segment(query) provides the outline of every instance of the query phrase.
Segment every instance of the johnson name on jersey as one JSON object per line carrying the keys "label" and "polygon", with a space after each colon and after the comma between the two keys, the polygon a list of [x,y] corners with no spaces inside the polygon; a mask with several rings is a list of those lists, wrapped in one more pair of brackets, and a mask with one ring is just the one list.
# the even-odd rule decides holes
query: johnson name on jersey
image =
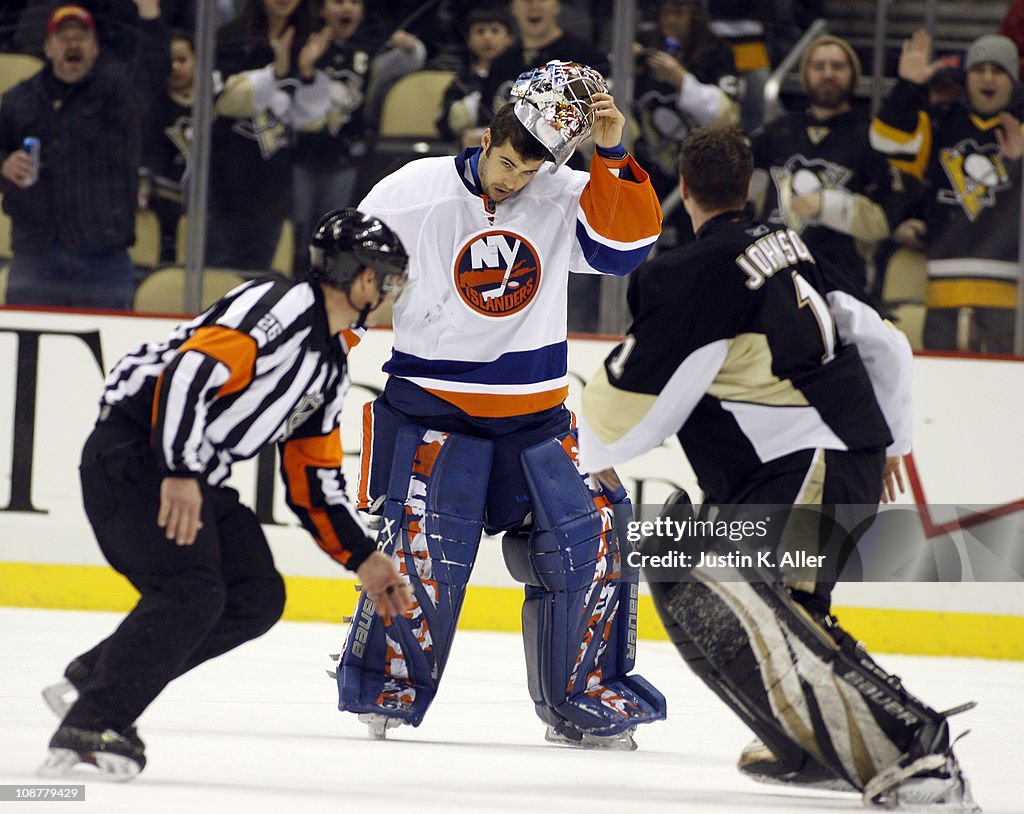
{"label": "johnson name on jersey", "polygon": [[590,173],[545,164],[525,188],[494,207],[481,193],[476,168],[478,151],[468,150],[456,158],[424,158],[410,163],[375,185],[358,209],[382,218],[399,236],[410,254],[409,282],[394,310],[394,351],[384,371],[411,381],[474,416],[500,417],[531,413],[562,404],[567,393],[567,288],[569,272],[627,274],[641,263],[660,234],[661,209],[646,174],[630,156],[616,161],[595,155]]}
{"label": "johnson name on jersey", "polygon": [[795,229],[755,225],[735,213],[725,213],[704,224],[695,243],[664,254],[639,270],[631,330],[585,390],[580,428],[582,462],[589,471],[601,470],[642,454],[676,433],[710,501],[725,503],[757,466],[803,449],[861,450],[887,447],[891,455],[910,451],[910,348],[904,337],[866,305],[837,271],[819,264]]}

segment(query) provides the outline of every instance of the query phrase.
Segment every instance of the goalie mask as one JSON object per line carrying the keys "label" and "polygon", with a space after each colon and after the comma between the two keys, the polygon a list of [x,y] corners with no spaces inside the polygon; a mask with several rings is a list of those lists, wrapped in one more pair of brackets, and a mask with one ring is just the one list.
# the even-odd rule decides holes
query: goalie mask
{"label": "goalie mask", "polygon": [[375,271],[378,290],[382,298],[390,294],[396,301],[403,290],[408,274],[408,256],[399,237],[378,218],[363,213],[353,208],[329,211],[321,218],[314,231],[310,243],[310,277],[330,284],[348,293],[352,282],[367,266]]}
{"label": "goalie mask", "polygon": [[608,93],[608,88],[602,75],[596,70],[578,63],[553,60],[542,67],[520,74],[510,92],[515,101],[514,111],[518,119],[531,134],[546,147],[553,157],[556,167],[565,163],[572,155],[578,145],[589,136],[596,118],[590,108],[591,98],[594,93]]}

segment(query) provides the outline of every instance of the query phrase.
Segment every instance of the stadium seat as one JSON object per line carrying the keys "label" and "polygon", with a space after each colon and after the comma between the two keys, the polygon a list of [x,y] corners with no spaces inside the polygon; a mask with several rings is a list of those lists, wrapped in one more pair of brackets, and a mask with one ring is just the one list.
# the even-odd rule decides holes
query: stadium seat
{"label": "stadium seat", "polygon": [[886,266],[882,292],[882,301],[888,305],[898,305],[906,303],[924,303],[927,283],[926,258],[923,251],[902,247],[895,251]]}
{"label": "stadium seat", "polygon": [[40,70],[44,62],[36,57],[27,54],[15,53],[0,53],[0,95],[22,81],[32,76]]}
{"label": "stadium seat", "polygon": [[271,270],[289,278],[293,276],[294,252],[294,227],[291,219],[286,219],[283,224],[281,232],[274,256],[271,262]]}
{"label": "stadium seat", "polygon": [[444,94],[454,75],[452,71],[432,70],[421,70],[407,74],[396,81],[387,92],[383,104],[378,131],[378,137],[389,139],[440,139],[440,134],[436,126],[436,119],[441,107]]}
{"label": "stadium seat", "polygon": [[[161,314],[180,314],[184,312],[183,301],[186,279],[185,269],[181,267],[166,267],[154,271],[141,282],[136,290],[133,310],[137,312]],[[246,281],[247,277],[237,270],[208,268],[203,270],[203,286],[201,302],[201,309],[205,309],[234,288]]]}
{"label": "stadium seat", "polygon": [[382,104],[377,136],[370,141],[370,152],[361,164],[353,200],[360,200],[378,181],[412,160],[421,157],[457,154],[459,147],[452,142],[442,139],[436,125],[445,90],[454,76],[454,72],[439,70],[423,70],[410,73],[397,80],[387,91]]}
{"label": "stadium seat", "polygon": [[927,309],[925,305],[916,303],[906,303],[893,308],[893,322],[907,337],[913,350],[924,350],[923,335]]}
{"label": "stadium seat", "polygon": [[[292,277],[293,265],[294,239],[294,228],[290,219],[286,219],[283,224],[281,232],[271,265],[270,270],[288,277]],[[187,216],[182,215],[179,220],[176,232],[175,251],[175,263],[183,266],[186,261]]]}
{"label": "stadium seat", "polygon": [[2,196],[0,196],[0,261],[8,260],[13,256],[12,245],[12,237],[11,232],[12,226],[10,218],[2,209]]}
{"label": "stadium seat", "polygon": [[152,270],[160,266],[161,248],[161,225],[155,212],[150,209],[141,209],[136,211],[135,236],[135,242],[128,250],[133,263],[139,270]]}

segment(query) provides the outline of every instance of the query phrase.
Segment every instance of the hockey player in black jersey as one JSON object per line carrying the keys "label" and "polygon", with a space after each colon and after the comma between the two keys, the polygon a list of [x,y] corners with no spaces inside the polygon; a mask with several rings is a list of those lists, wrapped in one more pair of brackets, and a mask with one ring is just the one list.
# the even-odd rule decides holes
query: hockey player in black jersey
{"label": "hockey player in black jersey", "polygon": [[859,291],[870,287],[869,268],[878,242],[889,236],[888,210],[896,204],[892,189],[892,176],[885,157],[868,144],[869,116],[852,104],[852,96],[862,69],[855,51],[844,39],[829,35],[816,38],[805,50],[800,67],[801,80],[808,95],[807,109],[784,114],[755,132],[752,137],[755,165],[754,202],[769,225],[791,227],[817,256],[829,256]]}
{"label": "hockey player in black jersey", "polygon": [[[696,228],[696,243],[664,254],[642,268],[631,298],[634,319],[628,334],[584,388],[580,440],[582,464],[596,473],[650,450],[675,433],[718,517],[745,518],[761,506],[816,506],[842,523],[847,512],[870,521],[880,500],[903,490],[898,465],[911,443],[911,354],[907,340],[863,301],[835,270],[818,261],[794,229],[752,223],[742,213],[753,165],[750,150],[739,130],[705,129],[690,135],[681,152],[681,196]],[[761,739],[744,751],[740,768],[757,779],[860,791],[867,805],[938,807],[942,811],[975,811],[968,786],[952,753],[946,718],[907,692],[896,677],[881,669],[830,613],[832,575],[760,564],[739,563],[729,575],[695,565],[668,582],[649,576],[654,600],[671,639],[694,671]],[[786,527],[804,550],[823,550],[822,527]],[[765,549],[756,536],[743,542],[749,553]],[[685,495],[666,508],[686,516]]]}
{"label": "hockey player in black jersey", "polygon": [[409,261],[399,238],[378,219],[350,209],[324,215],[313,237],[308,281],[255,280],[238,287],[190,322],[178,326],[167,340],[146,344],[121,359],[107,379],[97,424],[84,447],[81,468],[84,507],[105,558],[142,594],[137,604],[112,635],[70,663],[63,681],[44,690],[46,701],[62,719],[39,774],[48,777],[75,777],[84,763],[98,769],[82,777],[128,781],[145,767],[144,747],[134,722],[172,679],[270,630],[284,609],[284,585],[257,517],[225,483],[235,462],[252,458],[268,443],[278,443],[288,503],[321,548],[340,564],[357,573],[372,605],[382,615],[398,615],[409,607],[410,597],[392,561],[380,553],[346,494],[341,468],[340,411],[348,385],[346,332],[403,287]]}

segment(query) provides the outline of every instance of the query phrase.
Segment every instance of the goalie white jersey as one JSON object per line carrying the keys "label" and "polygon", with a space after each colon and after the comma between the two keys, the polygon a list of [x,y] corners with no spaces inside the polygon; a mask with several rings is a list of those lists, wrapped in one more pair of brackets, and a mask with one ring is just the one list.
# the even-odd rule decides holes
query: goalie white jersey
{"label": "goalie white jersey", "polygon": [[641,263],[660,234],[661,210],[647,175],[631,157],[615,160],[595,155],[590,173],[545,165],[523,190],[489,210],[476,173],[478,150],[468,150],[457,156],[415,160],[376,184],[358,208],[381,218],[399,235],[410,256],[409,283],[394,310],[395,346],[385,372],[411,381],[474,416],[497,417],[527,414],[559,405],[567,395],[567,285],[569,272],[627,274]]}

